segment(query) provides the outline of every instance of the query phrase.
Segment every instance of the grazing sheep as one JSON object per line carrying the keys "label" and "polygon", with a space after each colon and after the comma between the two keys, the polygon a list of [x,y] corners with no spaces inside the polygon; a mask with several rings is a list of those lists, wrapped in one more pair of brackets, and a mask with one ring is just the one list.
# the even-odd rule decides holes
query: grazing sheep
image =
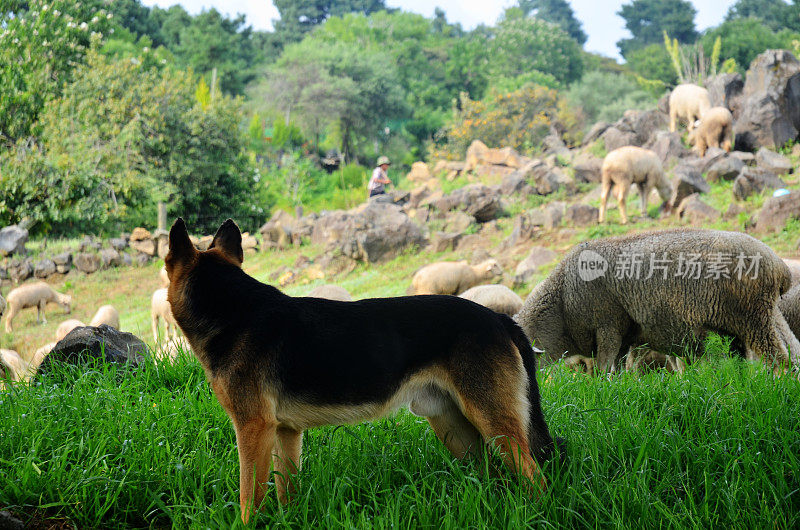
{"label": "grazing sheep", "polygon": [[338,301],[352,301],[352,297],[347,290],[339,286],[332,284],[324,284],[313,289],[308,295],[310,297],[320,298]]}
{"label": "grazing sheep", "polygon": [[800,336],[800,285],[794,285],[787,293],[782,296],[779,303],[779,307],[789,327],[795,336]]}
{"label": "grazing sheep", "polygon": [[662,209],[669,209],[669,199],[672,193],[672,188],[664,173],[660,159],[653,151],[635,146],[625,146],[608,153],[603,162],[601,170],[601,201],[599,213],[599,223],[604,221],[608,198],[612,185],[616,185],[616,197],[619,204],[621,220],[623,224],[627,224],[626,204],[627,196],[632,184],[636,184],[639,190],[642,215],[647,217],[647,203],[651,190],[655,187],[663,200]]}
{"label": "grazing sheep", "polygon": [[695,123],[698,120],[711,108],[710,100],[708,91],[704,88],[693,84],[680,84],[671,93],[669,97],[669,109],[670,119],[669,130],[674,133],[677,129],[678,120],[687,123],[687,128],[690,132],[694,129]]}
{"label": "grazing sheep", "polygon": [[118,311],[112,305],[103,305],[98,310],[93,317],[89,325],[96,327],[105,324],[116,329],[120,329],[120,319]]}
{"label": "grazing sheep", "polygon": [[502,275],[503,271],[496,260],[490,259],[471,267],[466,261],[454,262],[438,262],[425,266],[417,271],[412,280],[411,293],[416,295],[429,294],[436,294],[457,295],[474,286]]}
{"label": "grazing sheep", "polygon": [[800,346],[778,308],[779,298],[790,288],[790,274],[787,266],[770,248],[751,236],[741,233],[710,230],[673,229],[584,242],[574,248],[546,279],[533,290],[516,318],[531,339],[553,361],[567,355],[597,356],[598,370],[616,370],[621,359],[630,348],[645,345],[658,352],[667,353],[677,350],[701,353],[705,334],[710,331],[734,336],[742,343],[748,359],[758,358],[777,365],[799,364]]}
{"label": "grazing sheep", "polygon": [[51,342],[44,345],[35,351],[29,363],[29,372],[33,375],[37,371],[39,367],[47,356],[53,349],[56,346],[57,342]]}
{"label": "grazing sheep", "polygon": [[165,288],[169,288],[170,281],[165,267],[162,267],[159,272],[159,279],[161,287]]}
{"label": "grazing sheep", "polygon": [[564,358],[564,363],[566,367],[577,372],[593,375],[595,371],[595,358],[578,355],[574,355]]}
{"label": "grazing sheep", "polygon": [[512,317],[523,307],[523,299],[507,287],[503,285],[480,285],[471,288],[461,294],[460,297],[477,303],[495,311]]}
{"label": "grazing sheep", "polygon": [[46,323],[45,312],[45,307],[48,302],[54,302],[63,308],[67,313],[71,313],[71,297],[54,291],[49,285],[43,282],[34,282],[16,288],[11,291],[7,298],[8,310],[8,314],[6,318],[5,328],[7,333],[12,332],[12,322],[14,318],[22,309],[30,307],[37,307],[37,322]]}
{"label": "grazing sheep", "polygon": [[792,280],[792,285],[796,285],[796,284],[800,283],[800,260],[792,259],[784,259],[784,263],[785,262],[789,268],[791,274]]}
{"label": "grazing sheep", "polygon": [[64,338],[74,329],[78,327],[82,327],[87,326],[82,321],[75,319],[68,319],[60,324],[56,330],[55,335],[56,341],[60,341]]}
{"label": "grazing sheep", "polygon": [[626,358],[626,370],[631,372],[636,371],[643,373],[658,369],[666,370],[666,372],[684,374],[686,367],[686,363],[679,357],[665,354],[645,348],[637,348],[630,351]]}
{"label": "grazing sheep", "polygon": [[727,152],[731,151],[733,144],[733,117],[731,113],[727,108],[721,107],[713,107],[704,114],[698,123],[695,129],[689,132],[688,139],[689,143],[693,144],[698,155],[704,157],[708,148],[713,147],[721,148]]}
{"label": "grazing sheep", "polygon": [[156,360],[159,361],[170,359],[174,360],[178,355],[180,351],[191,353],[191,347],[187,339],[183,336],[174,335],[172,339],[161,343],[156,355]]}
{"label": "grazing sheep", "polygon": [[166,340],[168,341],[176,337],[177,325],[172,313],[170,304],[167,299],[167,288],[162,288],[155,291],[152,296],[151,303],[151,313],[152,329],[155,343],[158,343],[158,339],[159,319],[163,319],[166,330]]}
{"label": "grazing sheep", "polygon": [[28,374],[29,367],[28,363],[23,360],[15,350],[0,349],[0,389],[4,388],[4,382],[15,382],[24,380]]}

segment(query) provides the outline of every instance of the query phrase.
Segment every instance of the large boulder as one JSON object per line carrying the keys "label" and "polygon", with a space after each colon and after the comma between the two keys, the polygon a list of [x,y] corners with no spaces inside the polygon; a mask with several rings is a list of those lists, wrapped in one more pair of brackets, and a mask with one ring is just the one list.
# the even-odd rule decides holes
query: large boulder
{"label": "large boulder", "polygon": [[100,250],[99,255],[101,262],[101,268],[107,269],[105,268],[117,267],[121,265],[122,261],[121,254],[116,250],[112,248],[104,248]]}
{"label": "large boulder", "polygon": [[780,197],[772,197],[766,200],[762,208],[757,215],[756,225],[756,229],[762,231],[771,231],[778,232],[784,229],[789,219],[796,219],[800,220],[800,191],[793,191],[788,194]]}
{"label": "large boulder", "polygon": [[609,122],[601,121],[596,123],[592,126],[584,137],[583,141],[583,145],[588,145],[594,142],[599,139],[602,135],[611,125]]}
{"label": "large boulder", "polygon": [[56,255],[52,258],[56,266],[57,272],[61,274],[66,274],[71,269],[72,263],[72,254],[69,252],[65,252]]}
{"label": "large boulder", "polygon": [[742,96],[741,112],[734,126],[737,149],[752,151],[762,147],[777,148],[789,141],[797,138],[800,127],[800,62],[787,50],[767,50],[756,58],[751,64],[746,76]]}
{"label": "large boulder", "polygon": [[715,221],[721,217],[721,213],[717,210],[704,202],[700,199],[699,194],[692,194],[684,199],[677,208],[676,213],[679,217],[693,225],[702,226]]}
{"label": "large boulder", "polygon": [[411,171],[407,174],[406,179],[411,182],[421,183],[430,180],[432,176],[428,166],[424,161],[418,161],[413,163],[411,167]]}
{"label": "large boulder", "polygon": [[576,181],[584,183],[599,183],[601,179],[601,170],[603,160],[589,153],[581,153],[574,157],[572,165]]}
{"label": "large boulder", "polygon": [[15,283],[19,283],[29,278],[33,273],[33,266],[30,258],[21,259],[19,258],[13,258],[8,264],[6,273],[11,280]]}
{"label": "large boulder", "polygon": [[530,251],[526,258],[518,264],[515,271],[514,282],[516,285],[527,283],[538,270],[542,266],[553,262],[559,258],[557,253],[545,247],[539,246],[534,246]]}
{"label": "large boulder", "polygon": [[574,182],[562,169],[549,166],[540,160],[536,159],[531,161],[524,166],[519,171],[539,195],[548,195],[557,191],[562,188],[566,188],[569,192],[574,190]]}
{"label": "large boulder", "polygon": [[565,220],[572,225],[580,227],[595,224],[598,222],[599,212],[598,208],[585,204],[576,203],[567,207],[564,216]]}
{"label": "large boulder", "polygon": [[140,253],[150,257],[154,257],[157,253],[157,245],[155,241],[151,238],[144,239],[130,239],[130,247]]}
{"label": "large boulder", "polygon": [[734,119],[737,119],[741,110],[741,103],[744,87],[744,80],[739,73],[723,73],[715,76],[709,79],[705,82],[705,86],[708,91],[711,104],[712,107],[722,106],[729,109],[734,116]]}
{"label": "large boulder", "polygon": [[692,165],[682,164],[675,168],[673,172],[674,176],[672,183],[673,193],[670,202],[674,207],[678,206],[688,197],[694,194],[710,192],[710,186],[703,178],[701,172]]}
{"label": "large boulder", "polygon": [[283,210],[278,209],[273,214],[269,221],[262,226],[259,231],[262,235],[263,249],[274,248],[284,249],[289,247],[293,241],[293,231],[296,222],[293,216]]}
{"label": "large boulder", "polygon": [[644,146],[656,153],[656,154],[665,166],[667,166],[676,161],[689,155],[689,151],[684,147],[681,141],[680,134],[676,132],[662,131],[657,131],[649,142]]}
{"label": "large boulder", "polygon": [[466,231],[468,227],[475,222],[475,218],[472,216],[462,211],[454,211],[452,212],[448,212],[445,217],[445,223],[444,228],[446,231],[460,234]]}
{"label": "large boulder", "polygon": [[754,193],[759,193],[766,189],[777,189],[785,187],[786,184],[772,172],[758,168],[745,166],[739,175],[734,181],[732,191],[735,198],[739,200],[744,200]]}
{"label": "large boulder", "polygon": [[499,194],[497,190],[480,184],[474,184],[458,189],[449,194],[442,197],[432,203],[439,211],[446,212],[453,209],[457,209],[465,212],[473,217],[480,223],[486,222],[497,218],[502,212],[502,206]]}
{"label": "large boulder", "polygon": [[710,182],[715,183],[722,180],[727,181],[733,181],[741,172],[745,166],[744,162],[740,158],[729,156],[718,160],[713,163],[706,172],[706,179]]}
{"label": "large boulder", "polygon": [[74,255],[73,262],[75,268],[87,274],[95,273],[102,266],[102,260],[97,254],[81,252]]}
{"label": "large boulder", "polygon": [[98,327],[87,326],[75,328],[65,337],[55,345],[38,369],[38,373],[51,372],[55,363],[61,363],[82,365],[91,359],[101,359],[108,363],[128,364],[135,367],[141,363],[150,353],[149,349],[143,341],[131,333],[123,332],[104,324]]}
{"label": "large boulder", "polygon": [[491,148],[479,140],[474,140],[467,149],[464,171],[472,171],[481,166],[504,166],[512,168],[519,168],[522,164],[523,159],[512,147],[507,147],[499,149]]}
{"label": "large boulder", "polygon": [[769,149],[761,147],[756,154],[756,164],[758,168],[771,172],[777,175],[783,175],[791,173],[793,170],[793,166],[789,158]]}
{"label": "large boulder", "polygon": [[615,126],[611,126],[604,131],[600,137],[604,142],[606,150],[610,152],[621,147],[631,145],[636,145],[636,135],[630,131],[623,131]]}
{"label": "large boulder", "polygon": [[56,272],[56,265],[54,261],[47,258],[43,258],[37,262],[34,266],[33,273],[34,277],[41,279],[47,278],[52,275]]}
{"label": "large boulder", "polygon": [[28,239],[28,230],[18,225],[13,225],[0,228],[0,256],[6,256],[14,254],[25,254],[25,244]]}
{"label": "large boulder", "polygon": [[408,248],[414,246],[423,246],[427,243],[427,239],[423,234],[419,226],[412,221],[396,204],[371,203],[353,213],[347,220],[337,245],[342,254],[352,259],[373,263],[385,262],[394,258]]}

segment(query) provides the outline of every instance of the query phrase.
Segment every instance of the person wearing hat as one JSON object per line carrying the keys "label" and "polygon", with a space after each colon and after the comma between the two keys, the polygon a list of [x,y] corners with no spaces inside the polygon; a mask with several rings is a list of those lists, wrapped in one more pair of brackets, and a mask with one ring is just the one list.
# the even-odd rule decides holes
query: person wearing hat
{"label": "person wearing hat", "polygon": [[384,186],[392,183],[387,174],[387,170],[390,164],[391,164],[389,158],[385,156],[378,157],[377,166],[373,172],[368,185],[369,197],[385,194]]}

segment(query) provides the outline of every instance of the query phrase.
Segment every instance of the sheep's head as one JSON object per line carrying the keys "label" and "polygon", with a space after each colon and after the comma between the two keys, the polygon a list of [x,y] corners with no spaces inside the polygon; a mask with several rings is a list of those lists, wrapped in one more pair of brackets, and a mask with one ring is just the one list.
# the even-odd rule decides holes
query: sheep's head
{"label": "sheep's head", "polygon": [[71,311],[71,305],[72,299],[70,295],[59,294],[58,297],[57,304],[69,314]]}
{"label": "sheep's head", "polygon": [[503,269],[495,259],[490,259],[483,262],[479,265],[480,269],[486,277],[498,277],[503,275]]}

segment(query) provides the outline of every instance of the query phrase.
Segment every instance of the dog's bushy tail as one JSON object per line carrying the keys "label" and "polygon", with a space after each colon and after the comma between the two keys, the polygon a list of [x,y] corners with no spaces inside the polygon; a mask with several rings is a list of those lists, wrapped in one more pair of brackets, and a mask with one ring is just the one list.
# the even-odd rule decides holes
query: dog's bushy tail
{"label": "dog's bushy tail", "polygon": [[505,327],[522,358],[523,365],[528,377],[528,389],[530,406],[529,411],[529,443],[532,456],[541,462],[547,460],[552,457],[555,448],[554,443],[543,415],[537,379],[537,364],[535,354],[527,337],[520,326],[511,318],[505,315],[501,315]]}

